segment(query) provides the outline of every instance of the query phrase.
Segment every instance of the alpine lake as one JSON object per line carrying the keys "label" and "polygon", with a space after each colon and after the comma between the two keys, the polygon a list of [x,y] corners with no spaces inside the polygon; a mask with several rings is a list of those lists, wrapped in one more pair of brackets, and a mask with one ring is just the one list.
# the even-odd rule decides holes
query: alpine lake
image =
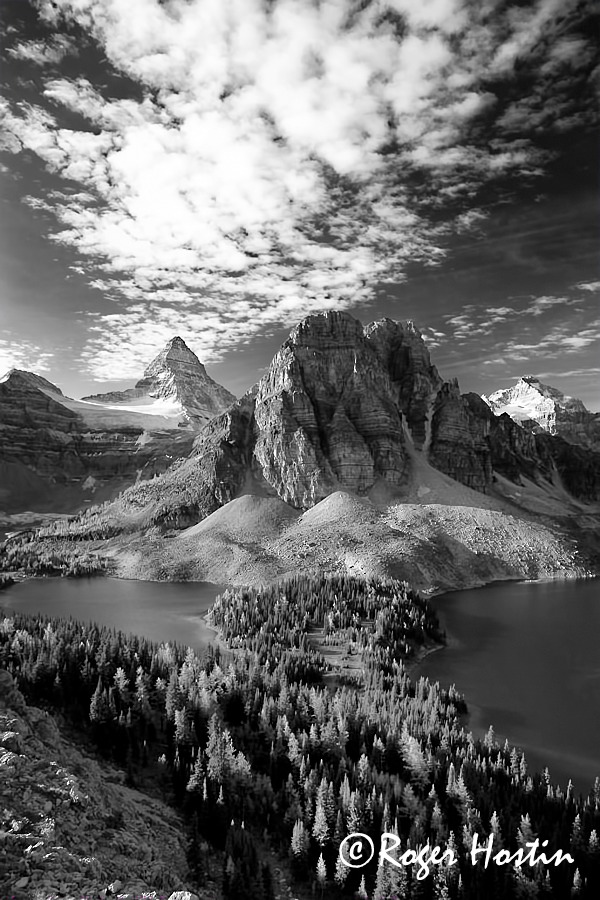
{"label": "alpine lake", "polygon": [[[493,725],[498,741],[506,738],[524,752],[530,773],[549,767],[551,780],[565,789],[570,777],[577,792],[587,793],[600,771],[600,593],[597,579],[578,581],[504,582],[481,588],[441,595],[432,600],[448,638],[447,646],[429,654],[414,667],[413,675],[456,687],[465,697],[470,711],[466,726],[478,738]],[[175,642],[202,651],[216,636],[202,618],[223,586],[205,583],[161,583],[98,577],[79,579],[41,578],[18,583],[0,594],[0,608],[90,621],[122,631],[142,635],[155,642]]]}

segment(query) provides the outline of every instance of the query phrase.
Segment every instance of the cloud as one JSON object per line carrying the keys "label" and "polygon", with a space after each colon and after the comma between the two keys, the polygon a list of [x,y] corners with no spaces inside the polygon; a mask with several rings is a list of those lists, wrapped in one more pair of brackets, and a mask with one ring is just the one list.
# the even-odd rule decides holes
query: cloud
{"label": "cloud", "polygon": [[574,324],[564,324],[558,325],[531,341],[510,340],[506,343],[505,350],[506,354],[516,360],[529,359],[533,353],[539,354],[560,355],[577,352],[592,345],[600,340],[600,319],[596,319],[575,332]]}
{"label": "cloud", "polygon": [[75,40],[63,34],[56,34],[46,41],[38,40],[22,41],[7,49],[8,56],[16,60],[32,63],[37,66],[58,65],[67,54],[77,54],[78,50]]}
{"label": "cloud", "polygon": [[12,368],[23,369],[37,373],[50,371],[49,361],[53,358],[54,354],[43,350],[39,345],[13,338],[10,340],[0,339],[0,378]]}
{"label": "cloud", "polygon": [[553,307],[558,306],[558,307],[571,305],[578,302],[577,299],[569,299],[565,297],[545,296],[541,296],[534,299],[532,303],[521,312],[522,316],[530,314],[534,316],[539,316],[545,311]]}
{"label": "cloud", "polygon": [[600,374],[600,367],[592,367],[586,368],[574,369],[566,371],[551,371],[539,372],[537,377],[542,378],[557,378],[580,377],[587,377]]}
{"label": "cloud", "polygon": [[[558,33],[566,13],[574,24],[583,13],[575,0],[542,0],[528,7],[468,3],[464,0],[394,0],[351,5],[346,1],[254,0],[127,0],[39,0],[40,15],[50,32],[47,41],[14,41],[9,51],[14,60],[40,67],[59,63],[74,46],[61,32],[75,28],[107,57],[107,69],[100,74],[86,67],[83,49],[74,68],[41,72],[42,91],[36,104],[3,101],[5,145],[10,152],[32,151],[66,187],[26,201],[56,215],[55,241],[74,249],[79,257],[74,267],[115,303],[116,311],[97,317],[82,358],[94,378],[139,373],[151,342],[155,346],[190,321],[199,329],[205,359],[214,360],[252,334],[288,324],[306,313],[331,307],[353,308],[370,300],[378,281],[403,281],[409,262],[435,266],[445,257],[450,235],[483,230],[489,212],[476,198],[485,187],[539,177],[553,154],[524,129],[520,97],[506,104],[517,91],[516,63],[527,70],[528,92],[538,103],[552,96],[555,80],[574,77],[590,62],[586,44]],[[468,340],[474,322],[453,323],[456,335]],[[563,106],[549,109],[539,127],[552,126]],[[501,320],[495,317],[474,324],[482,336]],[[119,91],[106,88],[110,76],[131,89]]]}
{"label": "cloud", "polygon": [[[597,317],[596,305],[566,291],[565,296],[548,296],[512,298],[513,306],[479,308],[471,304],[463,307],[461,314],[446,314],[442,316],[447,330],[438,345],[445,349],[472,347],[477,347],[481,364],[487,366],[509,362],[530,360],[534,357],[554,357],[587,349],[600,340],[600,321]],[[465,354],[461,348],[461,360]]]}
{"label": "cloud", "polygon": [[596,281],[594,282],[584,282],[576,284],[576,288],[581,291],[590,292],[596,292],[600,291],[600,281]]}

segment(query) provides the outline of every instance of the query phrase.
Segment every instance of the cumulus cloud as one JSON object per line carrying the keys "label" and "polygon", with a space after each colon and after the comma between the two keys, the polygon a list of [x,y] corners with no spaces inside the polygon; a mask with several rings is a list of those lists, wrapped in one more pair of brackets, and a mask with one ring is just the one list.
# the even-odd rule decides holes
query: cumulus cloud
{"label": "cumulus cloud", "polygon": [[[448,235],[483,229],[488,212],[473,201],[481,187],[500,180],[538,177],[551,155],[529,135],[514,136],[524,98],[500,102],[515,79],[515,67],[533,59],[541,77],[528,86],[528,95],[544,98],[567,68],[573,78],[590,59],[585,39],[550,41],[568,12],[572,24],[583,12],[576,0],[546,0],[499,9],[466,0],[374,0],[370,3],[242,0],[38,0],[39,13],[49,29],[48,41],[16,41],[9,50],[14,59],[40,66],[61,61],[74,45],[62,32],[74,27],[98,46],[115,72],[137,86],[137,93],[112,92],[86,68],[80,52],[80,74],[45,73],[39,103],[3,102],[5,146],[10,152],[32,151],[68,188],[28,200],[57,216],[54,240],[78,251],[77,271],[89,273],[95,287],[116,302],[116,312],[96,317],[83,357],[93,376],[137,374],[150,349],[177,330],[194,330],[194,341],[210,362],[252,334],[334,305],[349,309],[369,300],[378,281],[402,281],[408,262],[434,266],[446,255]],[[451,323],[466,338],[473,322]],[[479,334],[487,334],[495,321],[478,322]]]}

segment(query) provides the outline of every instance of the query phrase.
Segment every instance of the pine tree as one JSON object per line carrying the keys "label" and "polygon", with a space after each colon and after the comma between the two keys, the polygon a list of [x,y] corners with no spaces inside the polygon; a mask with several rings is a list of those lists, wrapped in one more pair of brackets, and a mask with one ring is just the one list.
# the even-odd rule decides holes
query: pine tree
{"label": "pine tree", "polygon": [[317,880],[321,887],[323,888],[327,879],[327,874],[326,865],[322,853],[320,853],[317,863],[316,868],[316,872]]}
{"label": "pine tree", "polygon": [[95,691],[90,701],[89,718],[92,723],[102,723],[106,721],[108,716],[108,707],[105,698],[101,677],[99,677]]}
{"label": "pine tree", "polygon": [[339,854],[336,861],[334,879],[336,884],[342,889],[347,879],[348,873],[348,868]]}
{"label": "pine tree", "polygon": [[323,806],[319,803],[316,809],[312,833],[319,845],[322,849],[327,844],[329,837],[329,831],[325,812]]}
{"label": "pine tree", "polygon": [[304,857],[308,849],[309,839],[303,821],[298,818],[294,826],[291,841],[291,851],[294,857]]}

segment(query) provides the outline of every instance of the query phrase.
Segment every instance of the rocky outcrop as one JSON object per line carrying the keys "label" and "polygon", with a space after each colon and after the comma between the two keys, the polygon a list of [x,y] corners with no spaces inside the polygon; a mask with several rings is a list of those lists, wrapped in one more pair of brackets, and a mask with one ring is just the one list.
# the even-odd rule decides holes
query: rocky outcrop
{"label": "rocky outcrop", "polygon": [[458,384],[456,380],[442,385],[435,399],[431,428],[431,438],[428,457],[433,466],[458,481],[481,492],[485,492],[492,479],[492,457],[488,440],[489,431],[485,420],[473,413],[469,404],[460,394]]}
{"label": "rocky outcrop", "polygon": [[555,388],[540,382],[536,376],[528,375],[520,378],[515,385],[508,389],[496,391],[488,397],[484,395],[484,399],[497,416],[506,413],[524,428],[535,433],[545,433],[561,437],[570,443],[600,451],[600,413],[591,413],[579,399],[567,396]]}
{"label": "rocky outcrop", "polygon": [[0,428],[31,429],[43,428],[52,429],[66,434],[76,432],[80,423],[77,414],[62,404],[58,399],[63,395],[59,388],[34,373],[11,368],[0,380]]}
{"label": "rocky outcrop", "polygon": [[237,399],[229,391],[210,378],[201,362],[180,337],[173,337],[147,367],[141,380],[136,383],[135,387],[125,391],[94,395],[82,398],[83,400],[107,404],[128,404],[148,398],[154,400],[167,400],[181,406],[182,421],[200,426],[221,412]]}
{"label": "rocky outcrop", "polygon": [[184,825],[174,811],[161,802],[126,786],[124,773],[85,754],[61,735],[52,716],[26,704],[8,672],[0,669],[0,888],[4,896],[25,900],[31,897],[52,897],[77,898],[119,894],[137,898],[152,891],[170,892],[186,888],[187,869]]}
{"label": "rocky outcrop", "polygon": [[560,478],[561,482],[569,493],[578,498],[589,501],[600,501],[600,452],[588,450],[583,447],[576,446],[560,437],[553,437],[547,434],[535,434],[535,441],[539,456],[546,468],[552,467]]}
{"label": "rocky outcrop", "polygon": [[307,318],[295,329],[274,358],[265,376],[248,394],[205,427],[196,439],[192,456],[164,476],[127,491],[113,512],[123,521],[142,507],[148,511],[148,524],[182,527],[200,520],[230,500],[248,485],[262,494],[277,496],[296,508],[308,508],[338,488],[366,494],[380,479],[392,489],[400,487],[409,467],[401,414],[396,404],[391,381],[374,348],[364,336],[361,324],[348,314],[334,312]]}

